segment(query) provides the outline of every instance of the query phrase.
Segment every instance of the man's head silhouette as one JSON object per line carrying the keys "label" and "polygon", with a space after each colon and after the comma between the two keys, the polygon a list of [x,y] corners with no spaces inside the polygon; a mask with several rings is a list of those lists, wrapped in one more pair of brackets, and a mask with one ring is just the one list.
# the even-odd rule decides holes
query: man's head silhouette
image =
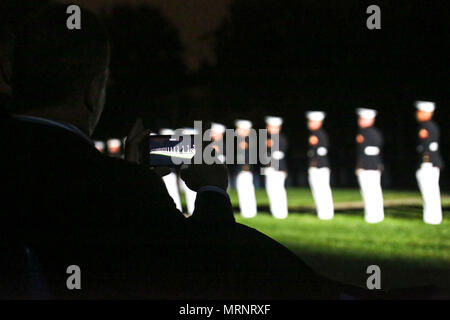
{"label": "man's head silhouette", "polygon": [[99,119],[103,109],[105,97],[105,89],[108,76],[109,52],[109,44],[105,28],[94,14],[86,10],[81,9],[81,29],[68,30],[66,22],[70,15],[66,12],[67,6],[53,4],[42,8],[30,16],[17,30],[14,56],[13,85],[13,112],[17,114],[24,114],[38,116],[69,123],[76,126],[87,134],[91,135]]}

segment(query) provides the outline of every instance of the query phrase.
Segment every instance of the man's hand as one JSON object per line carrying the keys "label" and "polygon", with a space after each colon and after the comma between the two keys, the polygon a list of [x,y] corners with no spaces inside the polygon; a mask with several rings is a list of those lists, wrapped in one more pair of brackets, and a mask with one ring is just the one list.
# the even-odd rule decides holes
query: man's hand
{"label": "man's hand", "polygon": [[[136,163],[140,164],[141,150],[141,145],[145,138],[149,136],[151,130],[145,130],[143,124],[142,119],[138,118],[134,124],[127,137],[125,144],[125,160]],[[167,167],[158,167],[153,169],[158,176],[162,177],[170,173],[171,169]]]}
{"label": "man's hand", "polygon": [[156,167],[152,169],[158,176],[162,177],[167,175],[171,173],[171,168],[167,167]]}
{"label": "man's hand", "polygon": [[150,130],[144,130],[142,118],[138,118],[131,129],[126,139],[125,146],[125,160],[136,163],[140,163],[141,145],[145,138],[150,134]]}
{"label": "man's hand", "polygon": [[183,165],[180,172],[181,177],[189,188],[194,191],[198,191],[201,187],[208,186],[213,186],[218,187],[225,191],[227,190],[228,184],[228,175],[226,166],[222,164],[214,164],[210,165],[204,164],[196,164],[192,165]]}

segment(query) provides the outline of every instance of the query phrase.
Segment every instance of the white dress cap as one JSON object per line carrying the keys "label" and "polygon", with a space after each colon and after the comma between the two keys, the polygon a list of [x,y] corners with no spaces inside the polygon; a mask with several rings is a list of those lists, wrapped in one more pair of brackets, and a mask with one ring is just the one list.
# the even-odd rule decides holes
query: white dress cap
{"label": "white dress cap", "polygon": [[217,123],[211,123],[211,131],[213,131],[217,133],[224,133],[226,128],[224,125]]}
{"label": "white dress cap", "polygon": [[321,111],[309,111],[307,112],[306,113],[306,118],[310,120],[317,121],[323,121],[326,115],[326,113]]}
{"label": "white dress cap", "polygon": [[109,152],[112,153],[116,153],[120,152],[121,142],[121,140],[114,138],[112,139],[107,140],[106,144]]}
{"label": "white dress cap", "polygon": [[265,121],[267,125],[276,126],[281,126],[283,122],[283,119],[280,117],[270,116],[266,116],[265,119]]}
{"label": "white dress cap", "polygon": [[248,129],[252,128],[252,122],[248,120],[242,120],[240,119],[235,121],[235,125],[237,128],[244,129]]}
{"label": "white dress cap", "polygon": [[121,141],[118,139],[115,138],[107,140],[107,147],[110,148],[119,148],[121,145]]}
{"label": "white dress cap", "polygon": [[419,110],[427,112],[434,112],[435,108],[435,104],[434,102],[426,101],[416,101],[415,104],[416,108]]}
{"label": "white dress cap", "polygon": [[105,148],[105,143],[103,141],[99,141],[97,140],[95,141],[94,142],[95,148],[100,151],[103,151]]}
{"label": "white dress cap", "polygon": [[182,135],[195,135],[200,133],[195,129],[193,128],[183,128],[182,131]]}
{"label": "white dress cap", "polygon": [[357,110],[356,108],[356,113],[361,117],[367,119],[371,119],[376,117],[377,113],[377,111],[373,109],[365,108],[358,108]]}
{"label": "white dress cap", "polygon": [[159,130],[159,134],[162,135],[174,135],[175,133],[176,132],[172,129],[167,128],[163,128]]}

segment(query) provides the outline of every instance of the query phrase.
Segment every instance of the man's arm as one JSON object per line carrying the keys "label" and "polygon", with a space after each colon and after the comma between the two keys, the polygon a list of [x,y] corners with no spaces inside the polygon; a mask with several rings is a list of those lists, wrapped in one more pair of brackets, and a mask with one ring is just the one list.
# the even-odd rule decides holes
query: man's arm
{"label": "man's arm", "polygon": [[211,186],[207,186],[200,188],[197,192],[197,198],[195,204],[195,210],[191,219],[195,223],[206,224],[204,225],[222,223],[231,224],[235,222],[233,211],[230,199],[227,193],[223,190],[217,187]]}
{"label": "man's arm", "polygon": [[[199,165],[183,166],[180,175],[190,189],[197,192],[194,215],[196,218],[191,222],[211,220],[212,221],[224,219],[224,221],[234,221],[233,213],[230,200],[226,192],[228,184],[228,175],[226,167],[222,164],[212,164],[214,165],[199,164]],[[141,162],[139,156],[141,143],[148,135],[150,131],[144,129],[142,120],[138,119],[131,130],[127,138],[125,149],[125,159],[130,162],[137,163]],[[178,218],[183,215],[176,209],[174,203],[167,191],[162,180],[155,171],[139,166],[150,175],[147,179],[153,181],[153,190],[159,190],[156,196],[156,200],[160,202],[165,211],[171,211],[171,216]],[[151,197],[155,199],[154,193]]]}

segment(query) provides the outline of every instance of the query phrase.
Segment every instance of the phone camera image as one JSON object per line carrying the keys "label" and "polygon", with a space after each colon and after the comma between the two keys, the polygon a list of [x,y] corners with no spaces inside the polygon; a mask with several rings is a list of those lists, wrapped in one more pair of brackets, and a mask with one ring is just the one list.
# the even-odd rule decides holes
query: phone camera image
{"label": "phone camera image", "polygon": [[190,135],[182,136],[175,138],[169,135],[150,135],[148,141],[147,163],[150,167],[165,166],[170,167],[179,166],[183,164],[190,164],[195,154],[194,136]]}

